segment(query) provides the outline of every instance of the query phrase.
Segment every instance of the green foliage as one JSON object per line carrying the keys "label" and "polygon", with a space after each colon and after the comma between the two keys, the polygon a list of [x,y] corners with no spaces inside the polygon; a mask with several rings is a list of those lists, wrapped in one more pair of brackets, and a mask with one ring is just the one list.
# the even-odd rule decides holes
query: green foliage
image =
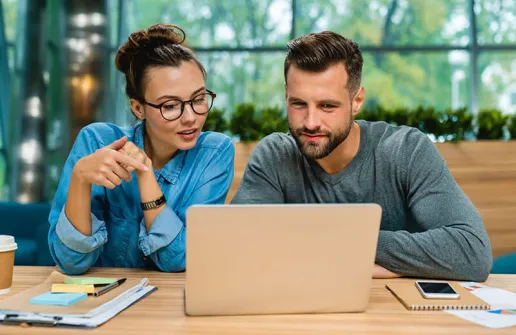
{"label": "green foliage", "polygon": [[237,135],[242,142],[257,141],[263,137],[260,131],[260,126],[256,112],[256,108],[254,104],[250,103],[243,103],[236,106],[236,109],[231,118],[230,123],[230,130],[232,134]]}
{"label": "green foliage", "polygon": [[[504,139],[504,129],[507,128],[512,139],[516,139],[516,115],[510,117],[506,116],[500,111],[495,109],[481,110],[476,119],[465,107],[454,110],[450,109],[438,110],[432,107],[419,106],[414,109],[402,108],[387,109],[380,105],[372,107],[363,107],[360,113],[356,115],[355,119],[362,119],[373,122],[382,121],[399,126],[404,125],[416,128],[427,134],[433,134],[438,141],[461,141],[467,138],[488,139]],[[230,126],[230,131],[233,135],[237,135],[242,142],[256,141],[274,132],[288,132],[288,121],[284,111],[281,107],[264,107],[259,112],[254,104],[244,103],[236,106],[236,111],[231,115]],[[474,132],[474,123],[477,124],[478,132]]]}
{"label": "green foliage", "polygon": [[516,113],[509,118],[508,125],[508,130],[511,137],[511,138],[516,140]]}
{"label": "green foliage", "polygon": [[467,108],[460,108],[456,110],[448,109],[444,111],[441,119],[442,129],[443,134],[447,140],[454,141],[460,141],[465,139],[465,135],[473,131],[473,115],[468,112]]}
{"label": "green foliage", "polygon": [[282,108],[278,106],[264,108],[258,112],[255,105],[250,103],[244,103],[242,104],[238,104],[235,111],[232,115],[230,121],[230,130],[233,135],[237,135],[242,142],[256,141],[274,132],[288,132],[288,123],[286,114]]}
{"label": "green foliage", "polygon": [[479,112],[478,117],[478,124],[477,139],[499,139],[503,138],[504,132],[504,127],[506,126],[508,117],[503,115],[501,111],[494,109],[484,109]]}
{"label": "green foliage", "polygon": [[258,119],[260,126],[260,131],[263,136],[276,132],[280,132],[284,133],[288,131],[288,121],[284,109],[278,106],[273,107],[267,107],[262,110]]}
{"label": "green foliage", "polygon": [[442,131],[440,125],[440,116],[436,110],[432,107],[428,107],[418,106],[410,115],[411,120],[413,120],[412,124],[408,124],[428,134],[433,134],[437,137],[442,136]]}
{"label": "green foliage", "polygon": [[224,133],[229,130],[228,123],[224,116],[225,112],[224,110],[217,108],[213,108],[209,113],[203,128],[204,131],[211,131]]}

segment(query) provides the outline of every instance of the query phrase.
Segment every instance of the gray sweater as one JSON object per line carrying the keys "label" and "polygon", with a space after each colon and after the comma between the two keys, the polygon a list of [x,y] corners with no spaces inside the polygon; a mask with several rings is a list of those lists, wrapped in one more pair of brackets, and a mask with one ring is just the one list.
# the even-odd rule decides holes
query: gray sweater
{"label": "gray sweater", "polygon": [[240,186],[233,200],[232,204],[320,203],[378,203],[383,210],[376,257],[376,263],[394,272],[409,276],[460,280],[485,281],[492,267],[492,250],[482,219],[475,207],[454,180],[438,150],[425,134],[416,129],[404,126],[396,127],[383,122],[370,122],[358,120],[360,131],[360,146],[356,156],[345,169],[335,175],[328,174],[314,161],[307,159],[299,150],[293,138],[287,134],[275,133],[268,136],[259,143],[251,155]]}

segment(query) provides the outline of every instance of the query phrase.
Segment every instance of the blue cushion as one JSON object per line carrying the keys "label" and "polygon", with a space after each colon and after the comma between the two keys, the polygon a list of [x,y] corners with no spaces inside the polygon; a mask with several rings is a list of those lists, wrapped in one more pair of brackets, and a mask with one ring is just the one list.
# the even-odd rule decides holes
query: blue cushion
{"label": "blue cushion", "polygon": [[47,203],[40,203],[22,204],[14,202],[0,202],[0,234],[10,235],[14,236],[18,245],[18,249],[15,253],[15,265],[55,265],[49,251],[47,235],[49,227],[48,218],[51,206]]}
{"label": "blue cushion", "polygon": [[493,266],[491,272],[491,273],[496,274],[516,274],[516,253],[511,253],[513,254],[509,254],[495,258],[493,262]]}
{"label": "blue cushion", "polygon": [[34,265],[36,262],[38,247],[36,241],[25,238],[19,238],[15,240],[19,248],[15,252],[15,265]]}

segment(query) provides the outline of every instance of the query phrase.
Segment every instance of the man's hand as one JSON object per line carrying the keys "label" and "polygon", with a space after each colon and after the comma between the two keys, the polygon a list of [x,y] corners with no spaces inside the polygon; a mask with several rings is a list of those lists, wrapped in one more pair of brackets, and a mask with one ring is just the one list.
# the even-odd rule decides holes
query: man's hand
{"label": "man's hand", "polygon": [[402,276],[402,275],[392,272],[377,264],[375,264],[373,274],[373,278],[376,279],[384,279],[397,278]]}

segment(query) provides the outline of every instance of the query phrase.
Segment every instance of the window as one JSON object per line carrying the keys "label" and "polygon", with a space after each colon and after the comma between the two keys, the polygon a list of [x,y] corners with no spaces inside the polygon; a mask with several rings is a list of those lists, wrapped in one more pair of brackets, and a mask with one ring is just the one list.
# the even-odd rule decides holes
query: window
{"label": "window", "polygon": [[418,52],[408,53],[391,52],[387,53],[364,53],[363,80],[362,84],[366,90],[366,106],[372,106],[380,104],[386,107],[415,107],[419,105],[432,106],[442,110],[451,107],[457,108],[469,105],[469,92],[468,87],[469,71],[469,57],[466,52],[455,51],[451,52],[427,53]]}
{"label": "window", "polygon": [[506,113],[516,113],[516,102],[514,98],[516,94],[516,51],[510,52],[485,52],[480,55],[478,63],[478,70],[480,78],[479,89],[479,104],[481,108],[498,108]]}
{"label": "window", "polygon": [[190,46],[207,48],[212,47],[255,47],[277,45],[284,46],[289,39],[290,34],[292,13],[290,0],[273,0],[263,1],[259,0],[241,1],[202,0],[186,1],[157,0],[150,2],[146,0],[133,0],[128,3],[128,28],[131,32],[139,29],[143,29],[157,22],[176,24],[187,31],[187,41]]}
{"label": "window", "polygon": [[296,21],[296,35],[305,34],[316,31],[331,30],[338,32],[364,46],[395,45],[399,46],[408,45],[446,45],[450,44],[463,46],[469,44],[469,31],[468,0],[434,0],[430,1],[412,0],[377,0],[373,1],[353,0],[322,0],[318,1],[304,0],[297,0],[298,6]]}
{"label": "window", "polygon": [[206,69],[208,76],[207,86],[218,95],[213,106],[227,110],[233,110],[235,104],[242,103],[254,103],[258,106],[272,106],[276,105],[283,106],[284,102],[284,88],[283,69],[284,53],[279,52],[271,53],[227,52],[200,53],[199,57]]}
{"label": "window", "polygon": [[476,1],[475,12],[477,19],[478,40],[479,44],[516,44],[516,2],[512,0],[483,0],[481,1]]}

